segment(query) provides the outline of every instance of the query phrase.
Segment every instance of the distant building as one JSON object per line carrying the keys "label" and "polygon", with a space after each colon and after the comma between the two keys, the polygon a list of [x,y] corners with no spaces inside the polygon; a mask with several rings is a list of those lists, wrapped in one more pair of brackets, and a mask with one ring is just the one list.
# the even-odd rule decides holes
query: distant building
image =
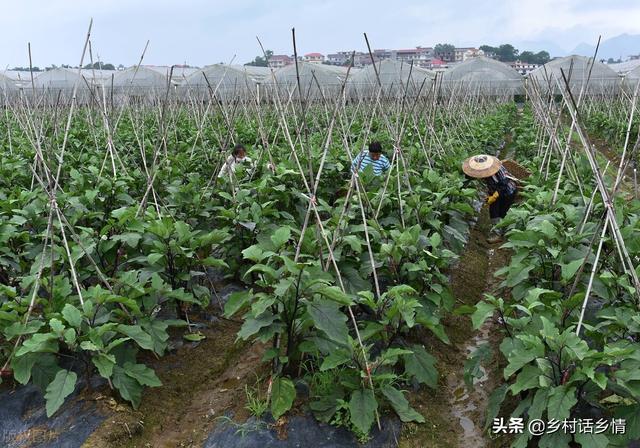
{"label": "distant building", "polygon": [[429,65],[434,56],[434,49],[430,47],[417,47],[413,49],[403,49],[395,51],[395,58],[396,60],[414,64],[415,66],[426,67]]}
{"label": "distant building", "polygon": [[343,51],[336,53],[332,54],[328,54],[325,63],[332,65],[340,65],[338,66],[346,65],[349,61],[351,56],[350,52]]}
{"label": "distant building", "polygon": [[461,48],[456,48],[454,52],[454,58],[455,62],[462,62],[470,58],[474,57],[483,56],[485,51],[472,47],[463,47]]}
{"label": "distant building", "polygon": [[374,58],[377,60],[394,59],[395,59],[395,52],[394,50],[382,49],[377,49],[373,51]]}
{"label": "distant building", "polygon": [[275,68],[280,68],[294,63],[294,58],[291,57],[287,55],[272,55],[269,59],[269,63],[270,67]]}
{"label": "distant building", "polygon": [[527,74],[532,71],[539,67],[539,64],[536,64],[524,62],[517,60],[519,61],[511,62],[509,65],[521,74],[523,75]]}
{"label": "distant building", "polygon": [[311,63],[316,63],[320,64],[324,62],[325,58],[323,54],[319,53],[309,53],[304,55],[303,61]]}
{"label": "distant building", "polygon": [[428,67],[426,68],[433,69],[443,69],[447,66],[446,62],[439,58],[432,58],[430,62]]}

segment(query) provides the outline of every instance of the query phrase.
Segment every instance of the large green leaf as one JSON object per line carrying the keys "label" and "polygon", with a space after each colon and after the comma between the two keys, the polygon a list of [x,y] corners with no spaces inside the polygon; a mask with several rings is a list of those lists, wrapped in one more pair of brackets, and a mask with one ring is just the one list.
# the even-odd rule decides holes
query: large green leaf
{"label": "large green leaf", "polygon": [[153,387],[157,387],[163,385],[152,369],[143,364],[134,364],[129,362],[125,362],[123,366],[125,373],[129,376],[137,380],[139,384]]}
{"label": "large green leaf", "polygon": [[350,419],[354,426],[360,430],[363,434],[368,434],[373,423],[378,405],[372,390],[368,389],[362,390],[355,390],[351,396],[348,407],[349,407]]}
{"label": "large green leaf", "polygon": [[433,389],[437,388],[438,378],[438,372],[435,366],[436,359],[431,355],[422,347],[418,345],[413,345],[410,347],[414,354],[404,356],[405,371],[410,375],[416,378],[420,383],[425,384]]}
{"label": "large green leaf", "polygon": [[383,394],[388,400],[402,421],[407,422],[413,421],[421,423],[425,421],[423,416],[410,407],[409,403],[404,396],[402,392],[388,385],[382,387],[381,390]]}
{"label": "large green leaf", "polygon": [[509,352],[505,353],[508,363],[507,367],[504,370],[504,378],[507,379],[525,365],[537,358],[544,356],[544,347],[542,343],[538,338],[534,340],[530,341],[529,345],[525,345],[518,340],[514,343],[512,348]]}
{"label": "large green leaf", "polygon": [[564,432],[560,430],[553,433],[548,434],[544,434],[540,439],[538,446],[540,448],[568,448],[571,441],[571,435]]}
{"label": "large green leaf", "polygon": [[485,425],[485,430],[490,426],[499,413],[501,405],[505,398],[508,388],[508,384],[503,384],[494,390],[489,397],[486,414]]}
{"label": "large green leaf", "polygon": [[16,351],[15,356],[19,357],[29,353],[41,353],[45,352],[50,353],[54,353],[58,352],[58,347],[57,336],[52,333],[37,333],[32,336],[23,342],[21,347]]}
{"label": "large green leaf", "polygon": [[609,445],[609,441],[608,437],[604,434],[598,434],[578,432],[575,435],[575,441],[580,444],[581,447],[586,448],[607,448]]}
{"label": "large green leaf", "polygon": [[121,324],[117,326],[118,331],[134,340],[141,348],[149,350],[154,350],[154,344],[153,340],[150,335],[143,330],[140,325],[127,325]]}
{"label": "large green leaf", "polygon": [[349,362],[352,359],[348,351],[341,349],[337,349],[332,351],[329,355],[324,358],[322,363],[320,367],[320,371],[324,371],[329,370]]}
{"label": "large green leaf", "polygon": [[296,394],[295,387],[292,381],[288,378],[276,377],[273,381],[272,385],[271,408],[272,417],[277,420],[279,418],[292,407]]}
{"label": "large green leaf", "polygon": [[521,371],[518,375],[515,382],[511,385],[510,390],[513,395],[517,395],[522,391],[531,389],[539,387],[539,377],[541,374],[540,370],[538,367],[531,365],[525,365]]}
{"label": "large green leaf", "polygon": [[561,275],[563,280],[566,281],[570,280],[576,273],[582,264],[584,260],[583,259],[579,259],[571,262],[567,264],[561,264]]}
{"label": "large green leaf", "polygon": [[225,317],[231,317],[249,301],[253,295],[253,289],[248,291],[241,291],[233,292],[229,297],[227,301],[224,306],[224,313]]}
{"label": "large green leaf", "polygon": [[115,355],[100,353],[92,357],[92,361],[98,370],[100,375],[105,378],[110,378],[113,372],[113,368],[116,363]]}
{"label": "large green leaf", "polygon": [[238,338],[245,340],[257,333],[261,328],[270,326],[278,317],[270,313],[265,313],[260,316],[256,318],[252,317],[247,317],[240,330],[238,333]]}
{"label": "large green leaf", "polygon": [[343,305],[350,305],[354,302],[350,297],[339,288],[335,286],[324,286],[317,291],[325,297],[339,303]]}
{"label": "large green leaf", "polygon": [[291,229],[288,227],[281,227],[273,233],[270,238],[274,245],[276,250],[280,249],[291,237]]}
{"label": "large green leaf", "polygon": [[66,321],[72,326],[76,328],[80,327],[82,320],[82,316],[81,312],[77,308],[72,305],[67,303],[62,310],[62,314]]}
{"label": "large green leaf", "polygon": [[14,378],[17,382],[24,385],[28,383],[31,377],[32,369],[37,360],[40,355],[36,353],[28,353],[22,356],[14,356],[11,362]]}
{"label": "large green leaf", "polygon": [[493,304],[489,303],[483,301],[476,304],[475,310],[471,317],[474,331],[481,327],[488,317],[492,316],[496,308]]}
{"label": "large green leaf", "polygon": [[53,381],[49,385],[46,390],[45,398],[46,400],[46,411],[47,417],[51,417],[62,405],[67,397],[74,391],[77,379],[77,376],[75,372],[67,370],[60,370],[56,375]]}
{"label": "large green leaf", "polygon": [[492,350],[489,343],[485,343],[477,347],[477,349],[466,359],[464,366],[464,371],[463,376],[466,386],[470,389],[472,388],[474,379],[482,378],[484,374],[481,367],[482,363],[485,363],[491,359],[492,355]]}
{"label": "large green leaf", "polygon": [[547,406],[548,417],[561,421],[569,417],[572,408],[577,403],[576,392],[576,388],[565,385],[554,387],[549,396],[548,407]]}
{"label": "large green leaf", "polygon": [[348,329],[346,324],[347,318],[345,314],[340,309],[339,305],[333,301],[325,299],[316,299],[308,303],[307,310],[313,321],[316,327],[322,331],[332,340],[343,345],[348,345]]}
{"label": "large green leaf", "polygon": [[134,409],[137,409],[141,401],[142,387],[137,380],[127,375],[125,371],[122,367],[116,365],[113,369],[113,376],[112,383],[118,390],[122,398],[132,403]]}

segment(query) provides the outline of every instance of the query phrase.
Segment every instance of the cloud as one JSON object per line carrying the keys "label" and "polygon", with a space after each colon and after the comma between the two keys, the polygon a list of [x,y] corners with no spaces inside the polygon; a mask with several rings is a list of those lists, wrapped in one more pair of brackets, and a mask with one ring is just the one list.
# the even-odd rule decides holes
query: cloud
{"label": "cloud", "polygon": [[594,43],[600,33],[605,39],[623,33],[640,34],[640,4],[635,0],[517,0],[462,0],[454,2],[406,0],[387,1],[285,0],[262,2],[255,0],[214,1],[198,0],[171,1],[167,0],[22,0],[5,4],[0,19],[0,67],[28,64],[27,43],[31,41],[35,65],[78,63],[90,18],[94,18],[92,45],[94,59],[128,65],[137,63],[146,42],[151,41],[144,62],[154,64],[188,63],[198,65],[233,60],[239,63],[248,61],[261,52],[255,36],[259,36],[265,47],[279,53],[292,53],[291,28],[295,26],[299,53],[318,51],[325,53],[340,50],[366,50],[363,32],[367,32],[373,48],[394,48],[450,42],[457,45],[472,45],[548,41],[568,50],[583,41]]}

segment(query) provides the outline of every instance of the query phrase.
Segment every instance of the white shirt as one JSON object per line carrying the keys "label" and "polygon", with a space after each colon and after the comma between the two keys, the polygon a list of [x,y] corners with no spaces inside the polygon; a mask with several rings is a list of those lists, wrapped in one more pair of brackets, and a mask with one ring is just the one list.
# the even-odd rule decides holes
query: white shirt
{"label": "white shirt", "polygon": [[253,167],[253,163],[251,158],[245,156],[243,159],[237,159],[234,155],[230,155],[222,167],[218,175],[218,178],[229,177],[229,169],[231,173],[235,173],[236,169],[236,165],[239,163],[248,163],[251,169]]}

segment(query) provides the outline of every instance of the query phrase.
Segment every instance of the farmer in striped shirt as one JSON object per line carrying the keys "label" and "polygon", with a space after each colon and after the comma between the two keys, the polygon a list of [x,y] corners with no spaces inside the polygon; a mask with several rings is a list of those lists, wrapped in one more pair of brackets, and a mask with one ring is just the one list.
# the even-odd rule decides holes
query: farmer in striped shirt
{"label": "farmer in striped shirt", "polygon": [[357,172],[363,171],[367,166],[372,165],[373,171],[376,176],[381,174],[390,168],[390,163],[387,157],[382,152],[382,147],[381,143],[377,141],[374,141],[369,144],[368,151],[361,152],[352,162],[352,171]]}

